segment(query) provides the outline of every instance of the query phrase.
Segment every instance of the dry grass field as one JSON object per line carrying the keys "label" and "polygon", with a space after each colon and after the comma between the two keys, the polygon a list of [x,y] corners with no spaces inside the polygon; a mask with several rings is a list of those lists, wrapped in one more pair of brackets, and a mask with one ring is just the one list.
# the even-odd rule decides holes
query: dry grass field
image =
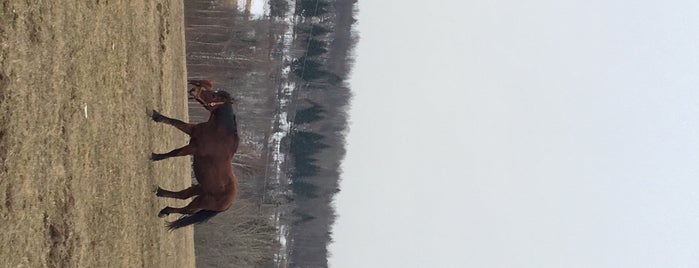
{"label": "dry grass field", "polygon": [[169,189],[182,189],[190,183],[190,158],[179,158],[153,163],[148,160],[151,151],[164,152],[186,144],[188,137],[171,127],[151,122],[145,115],[146,108],[157,108],[165,115],[187,120],[186,80],[182,1],[50,0],[28,1],[2,0],[0,8],[0,246],[0,267],[194,267],[194,253],[191,227],[173,232],[166,232],[163,219],[156,218],[159,209],[166,205],[183,206],[184,201],[156,199],[153,193],[156,184]]}

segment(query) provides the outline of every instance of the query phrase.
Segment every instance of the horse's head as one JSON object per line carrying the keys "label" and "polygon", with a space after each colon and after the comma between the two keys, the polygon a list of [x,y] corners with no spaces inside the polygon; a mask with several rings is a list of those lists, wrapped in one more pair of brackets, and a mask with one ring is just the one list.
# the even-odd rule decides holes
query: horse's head
{"label": "horse's head", "polygon": [[207,110],[212,111],[222,105],[231,104],[233,99],[229,93],[225,91],[213,90],[211,83],[207,80],[190,80],[189,84],[196,86],[189,90],[189,94],[196,100],[202,104]]}

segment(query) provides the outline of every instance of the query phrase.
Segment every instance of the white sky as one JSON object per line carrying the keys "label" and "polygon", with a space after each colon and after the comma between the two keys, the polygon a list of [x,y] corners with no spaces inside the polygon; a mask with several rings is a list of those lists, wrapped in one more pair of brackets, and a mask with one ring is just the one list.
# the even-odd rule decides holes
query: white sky
{"label": "white sky", "polygon": [[335,201],[339,218],[333,229],[335,242],[331,246],[331,267],[699,267],[699,1],[543,0],[502,0],[382,1],[360,0],[359,27],[361,40],[355,52],[357,59],[351,83],[355,94],[351,111],[351,127],[341,189]]}

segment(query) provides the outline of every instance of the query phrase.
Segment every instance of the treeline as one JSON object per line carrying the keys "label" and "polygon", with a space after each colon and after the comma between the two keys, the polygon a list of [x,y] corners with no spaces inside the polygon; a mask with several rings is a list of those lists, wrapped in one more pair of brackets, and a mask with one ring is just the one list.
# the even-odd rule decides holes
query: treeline
{"label": "treeline", "polygon": [[295,25],[295,58],[291,64],[292,71],[302,85],[296,89],[295,114],[292,118],[292,131],[289,136],[289,153],[292,164],[288,173],[295,198],[291,232],[292,243],[291,252],[291,267],[327,267],[327,245],[331,242],[332,236],[331,228],[335,218],[335,212],[332,204],[334,195],[339,191],[340,163],[345,154],[345,137],[347,129],[347,108],[352,94],[346,82],[353,60],[350,52],[357,41],[357,35],[351,30],[355,21],[356,7],[356,0],[296,0],[295,15],[300,18]]}

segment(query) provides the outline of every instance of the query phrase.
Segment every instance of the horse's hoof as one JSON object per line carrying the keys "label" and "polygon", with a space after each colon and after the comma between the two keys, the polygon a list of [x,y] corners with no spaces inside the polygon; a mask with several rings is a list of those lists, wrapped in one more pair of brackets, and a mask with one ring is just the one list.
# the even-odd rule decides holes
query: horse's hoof
{"label": "horse's hoof", "polygon": [[156,190],[155,191],[156,196],[160,197],[164,196],[164,194],[163,189],[158,186]]}
{"label": "horse's hoof", "polygon": [[157,112],[155,110],[146,108],[146,114],[149,118],[154,119],[154,117]]}
{"label": "horse's hoof", "polygon": [[157,122],[161,122],[162,120],[162,115],[157,111],[153,109],[147,109],[146,113],[153,121]]}
{"label": "horse's hoof", "polygon": [[167,208],[163,208],[158,214],[158,217],[161,218],[165,217],[169,215],[169,213],[167,213],[167,211],[168,207],[165,207]]}

